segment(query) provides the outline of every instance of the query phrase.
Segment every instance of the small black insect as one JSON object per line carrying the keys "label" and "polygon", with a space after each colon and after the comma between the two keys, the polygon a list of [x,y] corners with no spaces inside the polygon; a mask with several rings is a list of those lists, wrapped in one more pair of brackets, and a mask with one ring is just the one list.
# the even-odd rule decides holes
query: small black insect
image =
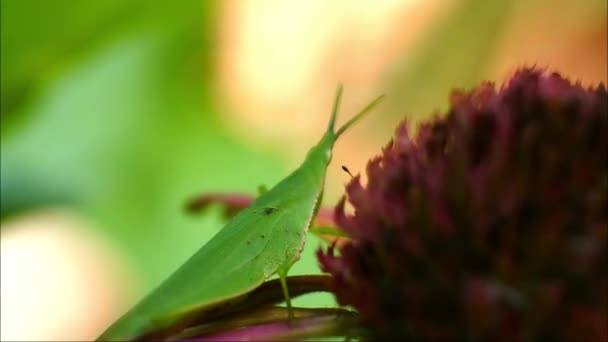
{"label": "small black insect", "polygon": [[276,209],[275,208],[268,207],[264,208],[264,211],[263,211],[265,215],[269,215],[273,213]]}
{"label": "small black insect", "polygon": [[351,177],[352,179],[353,175],[352,174],[347,167],[343,165],[342,168],[342,170],[349,174]]}

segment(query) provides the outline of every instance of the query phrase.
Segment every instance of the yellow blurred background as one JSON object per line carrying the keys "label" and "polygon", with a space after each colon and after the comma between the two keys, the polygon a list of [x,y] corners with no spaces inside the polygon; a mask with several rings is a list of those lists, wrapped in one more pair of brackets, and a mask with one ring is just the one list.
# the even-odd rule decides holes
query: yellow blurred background
{"label": "yellow blurred background", "polygon": [[[483,79],[499,83],[524,64],[559,71],[568,78],[590,85],[607,81],[607,6],[604,0],[575,1],[389,0],[373,1],[231,0],[215,2],[184,0],[174,2],[146,1],[5,0],[0,3],[1,91],[1,333],[1,340],[91,340],[209,239],[224,223],[217,207],[200,216],[186,215],[182,206],[192,195],[207,191],[255,193],[258,184],[272,186],[296,166],[325,130],[337,82],[346,86],[339,120],[346,120],[380,93],[387,93],[387,101],[338,142],[328,174],[324,204],[333,207],[349,177],[339,167],[346,164],[354,173],[364,173],[366,161],[390,140],[396,124],[405,118],[417,123],[446,108],[449,89],[475,86]],[[313,253],[321,242],[310,236],[302,261],[295,265],[294,273],[319,273]],[[330,295],[300,298],[298,305],[334,305]]]}

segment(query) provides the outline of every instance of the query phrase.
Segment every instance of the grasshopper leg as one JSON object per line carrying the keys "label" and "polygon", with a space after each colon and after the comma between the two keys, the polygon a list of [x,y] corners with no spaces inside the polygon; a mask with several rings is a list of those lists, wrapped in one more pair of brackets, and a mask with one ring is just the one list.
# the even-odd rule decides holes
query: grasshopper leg
{"label": "grasshopper leg", "polygon": [[290,323],[294,318],[293,310],[290,297],[286,279],[288,270],[279,270],[278,274],[282,288],[286,303],[288,312],[288,319]]}

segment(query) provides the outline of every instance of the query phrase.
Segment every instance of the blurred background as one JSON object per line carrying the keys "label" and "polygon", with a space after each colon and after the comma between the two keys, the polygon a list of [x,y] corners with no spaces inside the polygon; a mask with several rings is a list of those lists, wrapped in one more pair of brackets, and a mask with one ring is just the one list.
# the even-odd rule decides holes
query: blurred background
{"label": "blurred background", "polygon": [[[349,178],[339,167],[346,164],[354,173],[364,172],[366,161],[391,139],[395,125],[405,118],[417,123],[446,108],[450,88],[470,88],[485,79],[500,83],[520,66],[532,65],[562,72],[565,76],[591,86],[607,80],[607,1],[529,0],[497,1],[469,0],[417,0],[345,1],[297,0],[153,1],[1,0],[1,76],[1,340],[85,340],[95,338],[103,329],[180,265],[224,224],[218,207],[196,216],[185,214],[183,204],[195,194],[208,191],[255,193],[259,184],[272,186],[297,166],[325,129],[337,83],[346,85],[339,120],[345,121],[380,93],[387,93],[386,102],[339,141],[328,173],[325,205],[334,206]],[[309,237],[302,261],[295,265],[294,273],[319,273],[313,252],[322,244],[314,237]],[[329,294],[300,298],[295,305],[335,305]]]}

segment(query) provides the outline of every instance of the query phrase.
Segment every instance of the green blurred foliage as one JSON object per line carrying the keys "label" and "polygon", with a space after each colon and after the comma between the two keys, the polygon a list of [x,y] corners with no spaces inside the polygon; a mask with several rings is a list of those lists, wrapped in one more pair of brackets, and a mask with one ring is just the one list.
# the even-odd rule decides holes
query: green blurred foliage
{"label": "green blurred foliage", "polygon": [[413,113],[424,116],[429,112],[435,110],[439,104],[447,105],[447,94],[455,87],[472,87],[484,80],[484,74],[492,63],[496,48],[500,41],[500,35],[504,22],[508,15],[511,3],[507,1],[496,1],[470,0],[462,3],[430,32],[422,47],[417,51],[414,57],[415,62],[410,65],[401,73],[396,73],[398,86],[402,94],[407,96],[406,101],[401,101],[414,109]]}
{"label": "green blurred foliage", "polygon": [[[455,88],[470,88],[488,79],[488,69],[493,65],[495,52],[500,42],[501,34],[513,3],[509,1],[466,0],[461,2],[432,29],[428,33],[420,47],[414,51],[408,51],[408,58],[412,62],[396,64],[390,80],[391,92],[400,95],[391,100],[391,105],[398,116],[396,120],[402,120],[404,115],[410,120],[424,120],[436,112],[447,108],[449,92]],[[395,120],[388,122],[393,130]]]}
{"label": "green blurred foliage", "polygon": [[142,292],[157,283],[188,257],[222,225],[219,216],[190,217],[183,212],[183,203],[199,191],[242,191],[254,193],[258,183],[273,184],[287,172],[281,159],[261,149],[244,145],[235,137],[229,136],[218,120],[219,112],[212,99],[211,66],[214,34],[212,22],[214,6],[197,1],[166,2],[158,1],[123,2],[35,1],[2,1],[2,133],[1,137],[2,213],[3,219],[28,208],[51,205],[68,206],[86,216],[122,247],[142,279]]}

